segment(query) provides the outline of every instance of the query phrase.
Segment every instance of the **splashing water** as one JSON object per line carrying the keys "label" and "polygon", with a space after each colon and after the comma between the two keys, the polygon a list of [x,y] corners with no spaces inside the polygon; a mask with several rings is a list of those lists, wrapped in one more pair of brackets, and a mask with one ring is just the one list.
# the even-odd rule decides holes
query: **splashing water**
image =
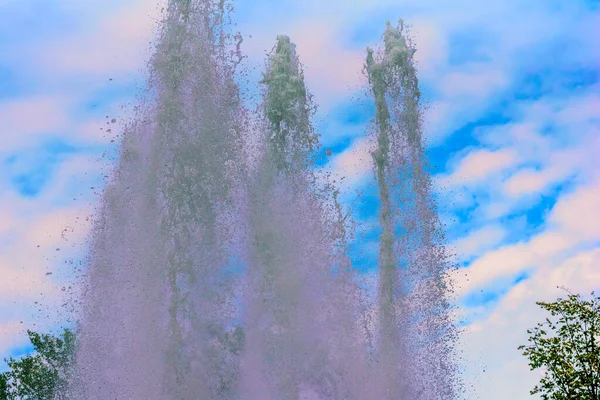
{"label": "splashing water", "polygon": [[[369,49],[366,67],[377,107],[377,149],[373,154],[381,200],[378,323],[365,330],[360,321],[365,320],[364,300],[348,250],[351,239],[336,187],[316,168],[313,157],[319,149],[319,139],[310,122],[314,109],[293,44],[287,36],[278,36],[261,83],[264,95],[255,124],[243,107],[235,81],[241,38],[227,33],[230,4],[222,0],[171,0],[168,7],[150,67],[151,102],[124,134],[119,165],[104,196],[94,229],[80,324],[79,348],[69,396],[78,399],[240,399],[283,400],[334,399],[457,399],[457,373],[450,353],[455,335],[449,316],[443,275],[449,264],[430,192],[431,184],[425,169],[421,135],[418,84],[412,62],[413,48],[398,29],[388,25],[381,55]],[[370,351],[369,336],[376,337],[375,351]]]}
{"label": "splashing water", "polygon": [[396,29],[388,22],[384,37],[384,48],[377,61],[373,50],[368,49],[366,68],[376,104],[377,147],[373,154],[381,202],[379,221],[382,228],[379,263],[380,277],[379,289],[380,349],[382,365],[389,374],[385,380],[387,385],[386,391],[396,398],[421,399],[438,399],[455,398],[457,389],[457,369],[450,356],[456,331],[449,317],[448,288],[443,273],[448,269],[450,260],[443,246],[444,239],[431,195],[431,181],[425,170],[426,164],[422,145],[420,95],[413,59],[415,48],[402,34],[404,26],[402,19]]}

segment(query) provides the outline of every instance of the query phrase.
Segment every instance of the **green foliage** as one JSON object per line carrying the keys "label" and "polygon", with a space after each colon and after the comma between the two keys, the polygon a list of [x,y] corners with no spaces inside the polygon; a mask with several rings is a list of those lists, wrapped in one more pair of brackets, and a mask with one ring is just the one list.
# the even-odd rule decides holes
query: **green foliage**
{"label": "green foliage", "polygon": [[533,329],[526,331],[530,336],[528,340],[530,344],[518,347],[529,360],[529,365],[532,370],[542,369],[544,374],[539,383],[530,393],[540,395],[545,400],[600,400],[600,297],[596,297],[592,291],[592,299],[588,301],[584,300],[578,295],[569,294],[567,299],[559,299],[552,303],[537,302],[538,305],[549,312],[552,318],[548,318]]}
{"label": "green foliage", "polygon": [[10,399],[9,394],[9,383],[7,374],[3,373],[1,374],[0,375],[0,400],[8,400]]}
{"label": "green foliage", "polygon": [[11,370],[0,375],[0,400],[38,400],[61,399],[65,398],[68,373],[75,354],[75,334],[66,328],[60,337],[28,331],[29,338],[34,347],[35,352],[18,360],[11,358],[6,361]]}

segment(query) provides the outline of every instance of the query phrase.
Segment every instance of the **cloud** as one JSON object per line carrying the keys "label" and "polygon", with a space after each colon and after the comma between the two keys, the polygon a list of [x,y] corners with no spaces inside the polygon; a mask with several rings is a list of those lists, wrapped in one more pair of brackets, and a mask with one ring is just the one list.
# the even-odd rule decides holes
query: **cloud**
{"label": "cloud", "polygon": [[[592,141],[584,144],[592,148],[584,149],[579,146],[565,149],[556,148],[547,150],[543,153],[538,153],[537,157],[533,156],[527,157],[530,163],[537,162],[539,166],[537,169],[525,167],[517,172],[504,182],[504,194],[512,198],[517,198],[534,193],[543,193],[550,187],[558,183],[563,182],[576,174],[580,171],[585,172],[586,167],[591,166],[593,161],[590,159],[591,151],[595,146]],[[546,155],[550,156],[546,159],[542,158]]]}
{"label": "cloud", "polygon": [[[62,289],[65,281],[71,282],[76,275],[72,265],[64,262],[79,257],[91,226],[91,204],[86,204],[90,199],[91,191],[86,184],[90,180],[98,179],[98,173],[103,164],[94,162],[84,155],[73,155],[62,162],[44,190],[37,196],[30,198],[21,197],[16,191],[5,191],[0,194],[0,202],[3,206],[0,215],[0,305],[0,322],[18,318],[25,322],[25,326],[31,327],[34,322],[39,326],[49,327],[54,321],[44,316],[58,314],[55,319],[60,320],[62,315],[60,306],[65,294]],[[76,189],[78,202],[68,197]]]}
{"label": "cloud", "polygon": [[[73,94],[58,93],[53,96],[37,96],[8,99],[0,102],[0,118],[3,122],[0,135],[0,156],[10,157],[17,151],[25,149],[41,148],[43,143],[53,140],[80,147],[99,146],[104,146],[110,143],[124,127],[124,117],[131,113],[126,110],[121,112],[111,111],[112,116],[119,117],[116,123],[107,127],[106,122],[99,117],[94,117],[73,111],[78,102],[82,104],[84,96],[80,96]],[[113,103],[106,108],[110,110],[115,108]],[[111,129],[112,133],[107,133],[107,129]]]}
{"label": "cloud", "polygon": [[160,7],[167,2],[163,1],[150,2],[134,1],[126,4],[112,13],[94,22],[80,34],[62,38],[44,47],[38,55],[38,61],[54,73],[70,75],[75,74],[108,77],[117,74],[128,74],[140,72],[149,55],[150,43],[160,15]]}
{"label": "cloud", "polygon": [[332,160],[328,167],[333,177],[338,181],[341,188],[346,190],[350,188],[354,188],[363,182],[373,170],[374,167],[371,153],[374,147],[374,142],[372,137],[364,137],[354,141],[351,146]]}
{"label": "cloud", "polygon": [[481,288],[497,279],[517,274],[529,268],[537,268],[545,263],[563,259],[568,250],[573,250],[587,242],[600,241],[600,229],[593,221],[600,220],[600,180],[593,184],[581,186],[571,193],[559,199],[547,218],[546,230],[526,241],[504,246],[500,248],[489,252],[478,258],[465,269],[460,270],[454,273],[454,280],[459,283],[457,290],[459,294],[463,295],[475,289]]}
{"label": "cloud", "polygon": [[0,134],[0,151],[6,151],[20,145],[34,143],[37,138],[43,134],[53,133],[54,134],[59,133],[68,127],[70,121],[67,110],[68,102],[64,99],[60,99],[44,96],[37,96],[35,97],[6,100],[0,103],[0,119],[2,122],[2,134]]}
{"label": "cloud", "polygon": [[587,297],[591,291],[600,289],[600,247],[591,250],[578,253],[560,262],[550,262],[542,264],[531,277],[512,288],[501,300],[494,311],[483,320],[470,325],[461,336],[460,347],[465,355],[465,364],[468,369],[469,376],[478,376],[477,396],[491,400],[529,397],[529,392],[538,381],[540,376],[540,371],[530,372],[526,360],[516,347],[527,343],[527,331],[545,318],[546,314],[534,303],[538,301],[554,301],[558,297],[565,297],[566,293],[556,286],[563,286]]}
{"label": "cloud", "polygon": [[505,229],[500,224],[485,226],[477,230],[469,232],[467,236],[460,239],[454,242],[453,246],[457,254],[461,258],[468,258],[480,254],[481,251],[485,251],[498,245],[506,237],[507,233]]}
{"label": "cloud", "polygon": [[[585,92],[576,96],[559,99],[548,97],[532,102],[524,102],[518,112],[519,118],[509,124],[488,128],[479,132],[478,137],[485,150],[492,152],[512,151],[522,163],[506,169],[506,174],[484,174],[465,189],[465,198],[471,193],[485,193],[487,201],[477,207],[471,217],[480,222],[474,226],[492,227],[501,222],[514,242],[493,248],[477,258],[465,268],[454,273],[458,296],[463,298],[474,293],[493,293],[499,282],[515,282],[517,277],[526,277],[486,306],[465,307],[462,317],[475,322],[469,325],[461,339],[462,347],[466,355],[467,376],[476,380],[477,395],[483,398],[498,399],[526,397],[539,378],[539,373],[528,371],[527,363],[516,347],[527,342],[526,330],[544,317],[534,301],[551,300],[562,294],[555,287],[563,285],[578,293],[585,293],[598,288],[599,259],[600,249],[592,247],[600,241],[600,231],[592,221],[600,219],[600,175],[594,158],[598,151],[597,129],[591,108],[585,104],[594,104],[596,97]],[[532,236],[517,231],[523,229],[503,217],[524,208],[537,207],[536,202],[540,195],[561,184],[566,184],[565,189],[558,192],[555,205],[544,217],[540,229]],[[463,162],[468,162],[469,152]]]}
{"label": "cloud", "polygon": [[15,192],[5,191],[0,194],[0,202],[3,206],[0,216],[0,352],[6,356],[12,347],[23,344],[26,340],[25,329],[47,331],[54,328],[56,324],[64,325],[70,311],[60,306],[69,299],[72,292],[66,288],[78,274],[74,267],[78,265],[76,261],[81,254],[91,226],[91,208],[85,204],[90,195],[81,196],[80,201],[61,204],[76,180],[80,180],[87,172],[96,176],[98,166],[80,155],[75,155],[63,162],[49,184],[50,188],[34,198],[23,198]]}
{"label": "cloud", "polygon": [[[10,240],[8,246],[0,246],[0,297],[0,302],[25,302],[29,299],[36,298],[43,294],[46,301],[51,301],[59,294],[58,287],[53,275],[47,275],[48,271],[55,274],[57,266],[63,259],[76,254],[89,230],[89,218],[90,210],[83,208],[73,207],[42,212],[33,212],[35,216],[28,219],[22,219],[19,224],[9,231]],[[29,208],[30,216],[36,203],[32,203]],[[24,207],[16,205],[16,209]]]}
{"label": "cloud", "polygon": [[446,164],[447,173],[436,175],[435,180],[452,192],[443,194],[455,212],[478,206],[469,212],[471,219],[477,221],[479,225],[542,206],[543,196],[552,196],[574,185],[593,182],[599,170],[596,159],[600,146],[598,123],[592,112],[578,112],[577,108],[596,102],[593,86],[580,93],[558,97],[548,96],[539,100],[516,102],[511,112],[515,117],[511,122],[485,126],[476,130],[475,136],[480,145],[460,152]]}
{"label": "cloud", "polygon": [[498,70],[490,69],[490,65],[482,64],[476,64],[463,67],[458,71],[450,71],[439,81],[441,94],[444,99],[453,100],[464,98],[468,101],[475,102],[488,99],[491,94],[506,87],[509,82],[505,72]]}
{"label": "cloud", "polygon": [[431,79],[433,74],[439,69],[444,67],[448,57],[448,45],[446,36],[431,21],[416,19],[411,22],[411,33],[416,46],[417,51],[415,54],[414,59],[417,64],[418,72],[420,79]]}
{"label": "cloud", "polygon": [[574,123],[577,123],[594,121],[598,122],[599,117],[598,114],[598,110],[600,110],[600,98],[596,93],[598,88],[594,88],[594,91],[578,98],[571,99],[567,107],[559,111],[556,117],[557,122],[565,126],[568,126]]}
{"label": "cloud", "polygon": [[549,184],[556,181],[560,176],[560,170],[554,169],[546,169],[542,171],[536,171],[532,169],[524,169],[511,177],[505,184],[505,190],[508,196],[517,197],[530,193],[535,193],[543,191]]}
{"label": "cloud", "polygon": [[67,158],[58,166],[53,177],[53,181],[38,195],[39,201],[44,203],[63,206],[68,204],[69,206],[78,207],[84,202],[89,202],[94,203],[103,186],[104,181],[103,176],[109,172],[113,166],[112,162],[106,157],[97,156],[94,154],[76,154]]}
{"label": "cloud", "polygon": [[356,91],[358,87],[366,82],[362,72],[366,52],[346,49],[339,44],[340,29],[328,21],[311,21],[310,24],[302,23],[290,27],[290,33],[296,42],[298,54],[305,66],[305,73],[317,98],[318,104],[325,106],[332,101]]}
{"label": "cloud", "polygon": [[9,322],[0,322],[0,354],[6,354],[13,348],[18,345],[25,343],[27,339],[25,334],[25,330],[22,325],[17,321],[13,321]]}
{"label": "cloud", "polygon": [[0,194],[0,203],[9,215],[19,216],[18,223],[11,223],[6,231],[0,233],[0,352],[5,356],[13,346],[24,344],[26,337],[23,330],[28,329],[47,331],[57,324],[63,324],[68,315],[69,311],[60,306],[67,301],[72,292],[65,287],[72,283],[77,274],[73,267],[78,265],[74,261],[80,256],[90,228],[90,209],[80,205],[60,208],[53,207],[43,198],[26,200],[10,193]]}
{"label": "cloud", "polygon": [[[86,107],[92,97],[94,104],[101,103],[97,98],[104,96],[106,83],[99,84],[96,78],[138,73],[146,55],[143,51],[152,38],[153,20],[147,14],[159,15],[152,2],[137,2],[120,7],[116,12],[99,12],[78,21],[78,30],[62,37],[51,35],[22,43],[5,61],[15,64],[20,77],[32,85],[27,91],[18,92],[14,97],[0,99],[0,119],[3,123],[0,138],[0,161],[5,162],[18,158],[20,154],[32,155],[37,163],[46,150],[46,145],[59,143],[70,148],[69,152],[61,155],[51,167],[44,165],[48,180],[36,194],[27,198],[19,195],[11,184],[10,170],[5,167],[0,175],[0,272],[0,353],[7,356],[13,346],[22,345],[26,340],[25,329],[47,330],[65,322],[68,313],[61,306],[69,292],[62,289],[77,277],[71,262],[81,256],[90,226],[89,216],[96,201],[92,194],[101,188],[101,175],[111,164],[100,156],[115,135],[106,133],[104,114],[96,119]],[[25,179],[31,178],[31,168],[21,159],[17,173]],[[64,5],[60,11],[78,13],[79,7]],[[122,128],[122,117],[110,127],[114,132]],[[94,112],[102,111],[102,104]]]}
{"label": "cloud", "polygon": [[7,232],[11,230],[15,223],[15,219],[10,213],[5,210],[0,210],[0,237],[1,237]]}
{"label": "cloud", "polygon": [[14,299],[18,299],[20,303],[33,298],[38,298],[39,294],[44,294],[45,299],[52,298],[54,294],[58,293],[57,287],[45,276],[45,272],[36,269],[29,262],[26,269],[23,267],[18,268],[10,266],[7,261],[2,260],[0,264],[0,269],[3,278],[0,284],[0,288],[1,292],[0,301],[5,302],[9,302]]}
{"label": "cloud", "polygon": [[448,184],[453,185],[482,183],[492,175],[497,174],[508,168],[515,166],[519,160],[516,152],[511,149],[505,149],[496,151],[492,151],[485,149],[478,149],[470,152],[458,162],[458,164],[447,178]]}
{"label": "cloud", "polygon": [[565,196],[557,203],[548,219],[548,223],[562,227],[566,234],[581,241],[595,240],[600,239],[600,207],[600,180],[594,184],[583,187]]}

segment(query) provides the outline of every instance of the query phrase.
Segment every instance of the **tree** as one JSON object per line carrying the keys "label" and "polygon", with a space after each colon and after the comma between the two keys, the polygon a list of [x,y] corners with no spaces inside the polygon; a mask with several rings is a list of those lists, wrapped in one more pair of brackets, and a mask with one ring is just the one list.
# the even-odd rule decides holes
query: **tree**
{"label": "tree", "polygon": [[9,394],[9,386],[8,377],[6,373],[0,373],[0,400],[8,400],[10,399]]}
{"label": "tree", "polygon": [[41,334],[31,331],[27,331],[30,340],[34,347],[35,352],[18,360],[11,358],[7,361],[10,371],[0,374],[0,400],[15,400],[19,399],[36,400],[65,399],[68,373],[75,354],[75,334],[67,328],[58,338],[47,334]]}
{"label": "tree", "polygon": [[569,294],[568,298],[564,299],[560,298],[551,303],[537,302],[539,306],[550,313],[551,317],[540,323],[533,329],[526,331],[530,336],[528,340],[530,344],[520,346],[518,350],[523,350],[523,355],[529,359],[529,365],[532,370],[542,369],[544,374],[539,383],[531,390],[530,394],[540,394],[543,400],[600,400],[600,297],[595,297],[593,291],[591,300],[583,300],[580,295]]}

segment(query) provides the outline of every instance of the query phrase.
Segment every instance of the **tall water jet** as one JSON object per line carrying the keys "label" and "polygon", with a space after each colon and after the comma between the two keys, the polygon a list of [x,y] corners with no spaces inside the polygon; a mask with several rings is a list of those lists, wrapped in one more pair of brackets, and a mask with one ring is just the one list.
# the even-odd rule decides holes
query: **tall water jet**
{"label": "tall water jet", "polygon": [[227,48],[231,37],[224,32],[225,1],[179,0],[169,3],[150,68],[151,103],[124,135],[120,163],[104,196],[94,230],[81,325],[73,397],[80,399],[153,399],[176,398],[229,399],[234,395],[237,370],[235,333],[231,330],[234,310],[232,261],[242,240],[237,230],[242,193],[240,186],[242,169],[241,142],[242,111]]}
{"label": "tall water jet", "polygon": [[[244,321],[247,341],[244,371],[247,375],[243,383],[242,398],[255,399],[299,399],[310,394],[319,398],[350,398],[349,381],[339,370],[344,363],[334,358],[336,333],[345,327],[335,318],[341,315],[350,316],[350,301],[336,308],[337,316],[330,315],[333,297],[343,295],[342,276],[346,273],[347,261],[336,242],[340,236],[339,207],[330,188],[318,182],[312,158],[318,146],[318,138],[309,119],[313,109],[294,46],[286,36],[279,36],[275,47],[268,60],[266,73],[262,82],[265,86],[262,110],[264,117],[261,130],[263,147],[251,193],[251,226],[253,240],[248,261],[248,312]],[[339,277],[332,279],[332,269],[337,265],[340,270]],[[343,337],[336,337],[340,343],[345,343]]]}
{"label": "tall water jet", "polygon": [[367,50],[366,69],[376,105],[377,146],[373,156],[381,203],[379,222],[382,231],[379,248],[379,358],[384,371],[385,398],[418,399],[456,399],[458,389],[456,369],[452,359],[452,347],[456,333],[449,315],[448,292],[444,275],[450,266],[450,259],[444,248],[444,239],[431,192],[431,182],[426,170],[427,161],[423,151],[420,104],[420,94],[413,57],[416,50],[403,34],[403,20],[395,28],[388,22],[384,37],[384,49],[377,56],[371,48]]}

